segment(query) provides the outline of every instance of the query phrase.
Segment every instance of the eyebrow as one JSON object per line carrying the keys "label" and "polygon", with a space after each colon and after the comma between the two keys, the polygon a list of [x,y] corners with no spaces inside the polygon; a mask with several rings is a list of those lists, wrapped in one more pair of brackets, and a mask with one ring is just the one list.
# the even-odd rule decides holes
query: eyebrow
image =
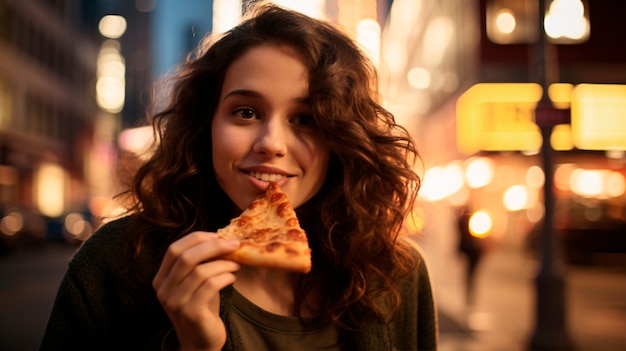
{"label": "eyebrow", "polygon": [[[263,95],[258,92],[254,90],[246,89],[236,89],[229,92],[224,96],[223,101],[230,97],[235,96],[239,96],[255,98],[263,98]],[[301,105],[310,105],[311,100],[308,96],[306,97],[297,97],[291,100],[295,103]]]}
{"label": "eyebrow", "polygon": [[243,89],[237,89],[231,91],[224,96],[223,100],[225,100],[229,97],[234,96],[243,96],[248,97],[261,98],[262,96],[261,94],[253,90]]}

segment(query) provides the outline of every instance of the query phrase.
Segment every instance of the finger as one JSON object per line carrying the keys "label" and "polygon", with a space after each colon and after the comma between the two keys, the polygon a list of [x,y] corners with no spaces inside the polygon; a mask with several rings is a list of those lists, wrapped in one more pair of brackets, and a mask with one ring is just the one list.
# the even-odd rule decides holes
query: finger
{"label": "finger", "polygon": [[195,318],[199,318],[208,310],[215,314],[219,314],[219,299],[215,300],[219,295],[219,291],[232,284],[236,281],[236,275],[232,272],[224,272],[203,281],[189,298],[184,306],[183,304],[184,313]]}
{"label": "finger", "polygon": [[166,279],[172,284],[177,284],[184,279],[199,265],[205,262],[207,262],[232,251],[239,247],[239,242],[235,240],[225,240],[219,239],[205,242],[189,248],[180,254],[172,266]]}
{"label": "finger", "polygon": [[171,244],[168,248],[157,273],[153,281],[153,287],[156,287],[161,284],[164,279],[169,275],[173,264],[177,260],[181,253],[192,247],[209,240],[214,240],[218,237],[213,233],[197,231],[189,234]]}
{"label": "finger", "polygon": [[[217,239],[213,235],[212,239],[201,238],[200,240],[193,240],[187,241],[186,245],[181,245],[170,250],[175,261],[167,269],[164,262],[162,266],[153,282],[153,286],[156,291],[160,301],[169,296],[170,292],[182,283],[191,272],[200,264],[220,255],[230,252],[239,246],[239,241]],[[187,248],[183,252],[179,253],[177,251],[180,247]]]}
{"label": "finger", "polygon": [[[230,261],[213,261],[196,266],[179,285],[172,285],[166,284],[161,291],[157,292],[159,300],[163,302],[168,310],[173,311],[178,311],[189,304],[193,296],[201,291],[202,296],[209,296],[203,303],[206,306],[208,298],[212,298],[222,289],[230,283],[234,282],[234,273],[240,269],[239,265]],[[202,304],[202,300],[195,299],[196,303],[200,302]]]}

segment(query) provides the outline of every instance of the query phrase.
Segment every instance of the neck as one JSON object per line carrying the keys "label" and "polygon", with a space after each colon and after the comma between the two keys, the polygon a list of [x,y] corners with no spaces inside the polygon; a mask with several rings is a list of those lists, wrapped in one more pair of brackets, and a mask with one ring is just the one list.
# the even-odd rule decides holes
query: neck
{"label": "neck", "polygon": [[241,270],[236,273],[237,279],[233,287],[241,294],[256,305],[271,313],[286,316],[296,316],[296,311],[295,294],[297,283],[299,278],[299,274],[279,270],[242,266]]}

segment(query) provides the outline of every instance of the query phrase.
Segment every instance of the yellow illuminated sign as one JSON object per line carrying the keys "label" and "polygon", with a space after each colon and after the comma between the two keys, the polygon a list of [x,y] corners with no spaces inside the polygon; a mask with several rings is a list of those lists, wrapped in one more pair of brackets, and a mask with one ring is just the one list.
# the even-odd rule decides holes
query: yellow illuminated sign
{"label": "yellow illuminated sign", "polygon": [[559,124],[554,127],[551,135],[550,142],[553,149],[559,151],[563,151],[572,150],[574,147],[572,139],[571,126],[570,124]]}
{"label": "yellow illuminated sign", "polygon": [[571,114],[572,137],[574,145],[580,149],[595,150],[626,150],[626,85],[596,84],[580,84],[574,88],[572,97]]}
{"label": "yellow illuminated sign", "polygon": [[533,83],[480,83],[469,88],[457,101],[457,144],[459,151],[469,155],[481,150],[497,151],[537,150],[541,145],[541,135],[538,127],[534,122],[534,110],[542,94],[542,89],[540,85]]}
{"label": "yellow illuminated sign", "polygon": [[[534,83],[480,83],[469,88],[457,101],[457,146],[460,152],[470,154],[483,150],[488,151],[517,151],[536,150],[541,146],[542,140],[539,128],[535,122],[535,110],[542,94],[541,86]],[[553,127],[550,143],[553,148],[560,151],[571,150],[575,147],[587,150],[626,150],[626,85],[596,84],[582,84],[575,86],[568,83],[555,83],[548,88],[548,94],[554,107],[560,109],[571,108],[571,124],[560,124]]]}

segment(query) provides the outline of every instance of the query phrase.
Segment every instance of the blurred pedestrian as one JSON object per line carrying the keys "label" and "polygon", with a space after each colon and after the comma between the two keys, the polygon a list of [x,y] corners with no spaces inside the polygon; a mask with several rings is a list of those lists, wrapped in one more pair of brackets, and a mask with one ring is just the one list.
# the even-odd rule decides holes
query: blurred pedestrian
{"label": "blurred pedestrian", "polygon": [[[426,265],[418,249],[401,232],[404,217],[411,209],[421,180],[411,169],[418,155],[410,136],[378,102],[374,69],[353,41],[329,24],[266,3],[251,11],[242,23],[216,40],[209,40],[179,70],[169,101],[153,120],[156,142],[148,160],[138,168],[129,191],[129,215],[102,226],[76,253],[60,287],[40,350],[392,350],[435,350],[437,346],[436,312]],[[240,213],[272,180],[279,184],[295,207],[312,249],[313,269],[306,275],[242,265],[219,258],[239,247],[239,241],[218,239],[214,232]]]}
{"label": "blurred pedestrian", "polygon": [[473,305],[474,301],[476,273],[477,269],[485,250],[484,240],[476,235],[473,234],[470,227],[470,220],[473,213],[469,208],[465,207],[459,212],[457,220],[458,229],[457,232],[459,234],[458,241],[458,251],[465,260],[465,273],[464,277],[465,289],[465,294],[466,304],[469,306]]}

